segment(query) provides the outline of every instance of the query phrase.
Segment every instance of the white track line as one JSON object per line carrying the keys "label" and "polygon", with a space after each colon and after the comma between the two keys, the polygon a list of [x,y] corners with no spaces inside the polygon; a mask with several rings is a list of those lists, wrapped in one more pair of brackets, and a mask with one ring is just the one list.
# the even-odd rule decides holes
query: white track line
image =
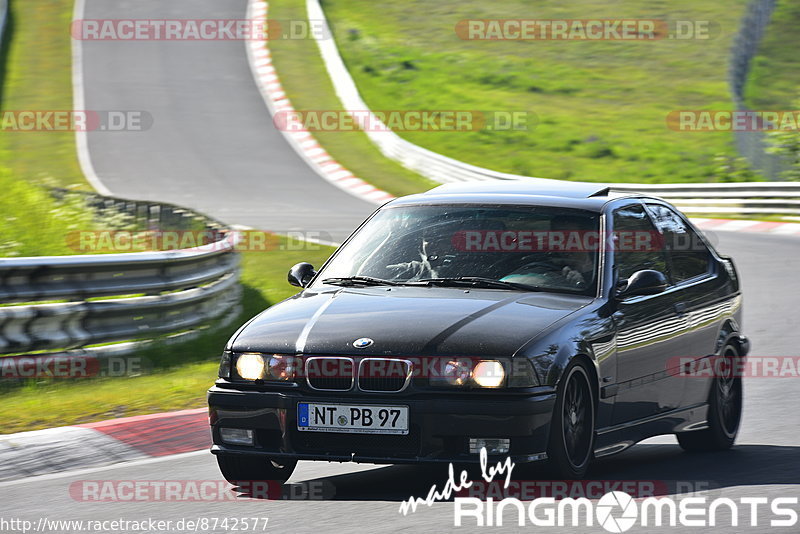
{"label": "white track line", "polygon": [[211,456],[210,449],[201,450],[143,459],[116,463],[102,466],[78,469],[53,473],[0,482],[0,487],[12,486],[32,482],[64,478],[72,476],[89,474],[99,472],[115,469],[126,468],[193,457],[206,455]]}
{"label": "white track line", "polygon": [[[101,195],[111,195],[112,193],[98,176],[92,163],[88,147],[88,132],[76,130],[76,148],[80,167],[89,184]],[[72,75],[73,97],[73,110],[78,111],[86,111],[85,100],[82,40],[72,38]],[[83,19],[85,11],[85,0],[76,0],[73,15],[73,21]]]}

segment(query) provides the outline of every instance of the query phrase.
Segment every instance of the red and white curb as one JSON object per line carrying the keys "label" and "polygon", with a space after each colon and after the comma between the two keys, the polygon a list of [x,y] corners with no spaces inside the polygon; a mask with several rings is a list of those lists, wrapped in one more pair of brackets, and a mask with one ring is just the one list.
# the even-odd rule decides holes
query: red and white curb
{"label": "red and white curb", "polygon": [[5,435],[0,435],[0,481],[16,479],[156,457],[208,449],[211,445],[211,436],[207,408],[196,409],[116,419],[79,425]]}
{"label": "red and white curb", "polygon": [[713,231],[755,233],[764,233],[776,235],[800,235],[800,223],[775,222],[746,220],[714,219],[695,218],[691,218],[692,222],[700,229]]}
{"label": "red and white curb", "polygon": [[[308,164],[316,172],[324,179],[353,195],[376,204],[382,204],[396,197],[375,187],[358,177],[332,158],[307,129],[296,128],[291,131],[280,130],[289,143]],[[273,117],[279,112],[292,112],[294,109],[283,88],[273,65],[267,39],[247,40],[247,53],[252,72],[264,100]],[[264,22],[265,29],[268,16],[268,3],[260,0],[249,0],[247,19]]]}

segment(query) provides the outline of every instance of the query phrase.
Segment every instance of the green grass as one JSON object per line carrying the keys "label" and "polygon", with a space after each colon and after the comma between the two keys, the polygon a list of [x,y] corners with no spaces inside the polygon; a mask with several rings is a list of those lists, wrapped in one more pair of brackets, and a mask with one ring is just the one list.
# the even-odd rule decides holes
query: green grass
{"label": "green grass", "polygon": [[[276,250],[269,252],[248,252],[242,254],[243,313],[227,327],[219,328],[213,325],[194,340],[169,344],[159,339],[150,347],[130,357],[141,358],[142,376],[68,380],[30,380],[18,385],[5,384],[0,403],[0,419],[4,422],[1,434],[96,421],[112,418],[199,407],[206,405],[205,393],[215,379],[220,354],[227,340],[241,324],[267,307],[296,293],[297,289],[285,282],[287,269],[299,261],[308,261],[319,268],[334,248],[309,244],[306,250]],[[286,246],[286,241],[282,238],[281,245]]]}
{"label": "green grass", "polygon": [[[343,110],[342,105],[335,93],[315,42],[309,39],[300,40],[278,39],[270,41],[270,51],[282,84],[296,110]],[[314,136],[334,158],[357,176],[377,187],[398,196],[424,191],[438,185],[384,157],[362,131],[345,132],[315,132]],[[271,19],[282,20],[307,19],[304,0],[270,0],[269,5],[269,15]]]}
{"label": "green grass", "polygon": [[800,23],[800,4],[789,2],[779,2],[753,61],[751,70],[745,90],[745,101],[750,108],[758,110],[792,110],[796,108],[800,92],[800,61],[795,45],[797,28]]}
{"label": "green grass", "polygon": [[[578,0],[573,2],[508,0],[502,3],[468,0],[421,1],[325,0],[323,5],[332,24],[339,48],[367,104],[374,110],[468,110],[533,112],[539,123],[528,131],[422,132],[399,133],[402,137],[432,150],[463,161],[501,171],[559,179],[655,183],[664,182],[700,182],[712,179],[716,154],[735,155],[731,134],[725,132],[683,133],[669,130],[664,122],[669,111],[691,109],[732,110],[726,77],[732,40],[747,0],[736,0],[723,4],[710,0],[672,2],[633,0],[612,9],[601,0]],[[453,31],[459,19],[523,18],[562,19],[593,18],[647,18],[713,21],[718,31],[712,40],[608,41],[463,41]],[[298,77],[319,95],[328,94],[304,74]],[[282,78],[291,80],[295,75],[275,61]],[[279,4],[303,4],[301,0],[280,0]],[[271,9],[272,18],[283,16]]]}
{"label": "green grass", "polygon": [[[74,0],[12,0],[10,4],[9,37],[8,49],[3,52],[5,64],[0,102],[4,111],[18,110],[69,110],[73,109],[71,75],[71,46],[70,25]],[[7,168],[15,178],[37,183],[46,182],[63,186],[76,185],[85,189],[90,189],[80,170],[76,154],[74,133],[66,131],[52,132],[17,132],[5,131],[0,134],[0,166]]]}
{"label": "green grass", "polygon": [[54,255],[77,254],[76,250],[70,247],[66,238],[70,231],[90,230],[95,228],[97,224],[90,213],[79,199],[69,197],[68,201],[57,201],[43,188],[12,176],[10,171],[0,168],[0,248],[0,257],[39,255]]}
{"label": "green grass", "polygon": [[12,433],[60,426],[98,421],[112,418],[174,410],[203,407],[205,400],[205,391],[211,384],[216,373],[217,363],[207,362],[188,364],[156,375],[100,380],[75,381],[45,386],[33,383],[19,390],[3,395],[0,405],[0,415],[4,422],[2,433]]}
{"label": "green grass", "polygon": [[[56,202],[42,186],[49,185],[88,187],[78,165],[73,132],[24,132],[2,131],[0,137],[0,256],[53,255],[73,254],[78,253],[67,244],[66,235],[70,230],[84,230],[96,228],[91,216],[75,198],[65,202]],[[51,0],[45,3],[15,0],[10,3],[10,15],[0,58],[3,62],[0,107],[4,111],[41,110],[72,110],[71,55],[69,25],[71,19],[73,0]]]}

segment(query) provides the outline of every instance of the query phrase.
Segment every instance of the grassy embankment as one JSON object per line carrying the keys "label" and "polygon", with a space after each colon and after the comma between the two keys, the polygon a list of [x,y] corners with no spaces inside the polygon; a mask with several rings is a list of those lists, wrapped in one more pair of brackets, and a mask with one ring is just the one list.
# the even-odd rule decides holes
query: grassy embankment
{"label": "grassy embankment", "polygon": [[[672,110],[730,110],[732,106],[726,79],[731,41],[747,1],[737,0],[723,4],[709,0],[664,4],[637,0],[610,11],[595,0],[537,2],[535,6],[523,0],[513,0],[499,4],[475,0],[450,0],[434,3],[411,0],[402,3],[366,0],[325,0],[324,5],[341,52],[367,104],[374,110],[420,109],[506,111],[531,112],[539,119],[533,128],[515,131],[433,132],[398,132],[406,139],[447,156],[500,171],[560,179],[656,183],[661,182],[701,182],[715,180],[716,155],[736,156],[731,136],[728,132],[686,133],[668,129],[665,119]],[[576,19],[605,18],[713,21],[712,39],[637,41],[472,41],[459,39],[454,29],[461,19]],[[292,12],[282,6],[302,6],[303,0],[280,0],[270,3],[272,17],[282,19]],[[322,94],[313,71],[303,78],[307,91]],[[274,60],[279,72],[287,68],[277,54]],[[296,89],[289,85],[289,95],[294,99]]]}

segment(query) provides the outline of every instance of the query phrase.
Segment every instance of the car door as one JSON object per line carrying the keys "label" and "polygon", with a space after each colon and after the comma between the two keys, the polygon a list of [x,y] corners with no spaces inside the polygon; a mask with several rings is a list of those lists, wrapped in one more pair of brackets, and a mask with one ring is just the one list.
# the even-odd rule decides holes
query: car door
{"label": "car door", "polygon": [[[734,303],[716,273],[713,255],[703,240],[680,214],[665,204],[647,202],[646,207],[659,231],[663,236],[672,278],[676,292],[680,297],[676,305],[688,324],[686,332],[682,337],[679,362],[682,369],[687,367],[695,369],[704,367],[697,361],[714,354],[722,322],[730,316]],[[708,381],[701,378],[684,377],[684,406],[705,402],[708,396]]]}
{"label": "car door", "polygon": [[[683,336],[686,330],[686,321],[678,305],[683,298],[673,287],[661,293],[628,297],[617,302],[613,318],[616,329],[617,369],[614,391],[615,395],[612,424],[619,424],[649,417],[680,407],[684,382],[668,369],[685,350]],[[669,278],[670,273],[661,235],[654,226],[643,205],[637,202],[615,210],[612,217],[613,249],[611,253],[617,283],[623,283],[635,272],[646,269],[658,270]]]}

